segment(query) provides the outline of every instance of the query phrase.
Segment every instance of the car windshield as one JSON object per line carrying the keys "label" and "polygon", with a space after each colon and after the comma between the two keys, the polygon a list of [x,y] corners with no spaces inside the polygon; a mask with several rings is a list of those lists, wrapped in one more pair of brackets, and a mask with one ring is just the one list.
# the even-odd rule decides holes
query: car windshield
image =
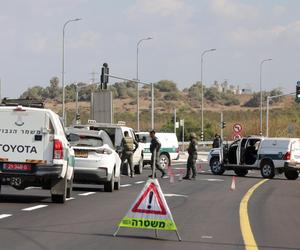
{"label": "car windshield", "polygon": [[103,146],[103,140],[101,138],[97,137],[81,135],[80,134],[78,140],[70,142],[72,143],[72,146],[83,146],[98,147]]}

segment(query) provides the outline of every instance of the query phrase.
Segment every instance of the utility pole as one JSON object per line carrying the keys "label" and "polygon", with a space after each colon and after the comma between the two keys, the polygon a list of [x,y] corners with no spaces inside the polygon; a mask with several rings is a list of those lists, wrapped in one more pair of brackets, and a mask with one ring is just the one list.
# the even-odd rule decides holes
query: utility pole
{"label": "utility pole", "polygon": [[0,104],[2,101],[2,86],[1,77],[0,80]]}

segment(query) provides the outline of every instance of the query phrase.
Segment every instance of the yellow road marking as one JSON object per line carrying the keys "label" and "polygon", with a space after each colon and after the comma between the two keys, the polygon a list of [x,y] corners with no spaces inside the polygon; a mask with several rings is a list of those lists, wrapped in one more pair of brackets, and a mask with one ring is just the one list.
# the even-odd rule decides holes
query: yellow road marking
{"label": "yellow road marking", "polygon": [[261,181],[248,190],[248,191],[243,198],[240,204],[239,215],[240,213],[240,225],[243,238],[246,250],[258,250],[258,248],[254,237],[252,232],[248,214],[248,202],[250,198],[254,192],[257,188],[268,180],[269,179],[266,179]]}

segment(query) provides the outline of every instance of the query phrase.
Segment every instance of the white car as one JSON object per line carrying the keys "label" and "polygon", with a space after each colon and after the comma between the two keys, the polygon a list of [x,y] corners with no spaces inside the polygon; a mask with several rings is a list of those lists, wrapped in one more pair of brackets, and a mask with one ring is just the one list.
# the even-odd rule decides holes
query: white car
{"label": "white car", "polygon": [[[160,154],[159,158],[160,164],[163,169],[165,169],[170,165],[172,160],[174,160],[178,159],[179,155],[179,145],[177,137],[175,133],[166,133],[157,132],[155,135],[161,143]],[[138,138],[139,142],[141,142],[143,146],[144,150],[144,157],[143,161],[144,165],[149,164],[150,164],[151,160],[151,155],[150,148],[151,138],[149,134],[149,132],[137,132],[136,134]]]}
{"label": "white car", "polygon": [[[136,135],[134,130],[131,128],[124,125],[126,124],[119,122],[121,123],[116,124],[98,123],[97,122],[93,120],[89,120],[87,125],[75,125],[74,128],[78,128],[88,130],[94,130],[98,131],[103,130],[108,134],[111,139],[115,149],[119,152],[121,151],[121,144],[122,140],[124,137],[124,132],[127,131],[130,137],[131,137],[135,140],[138,141],[138,139]],[[135,174],[141,174],[143,169],[143,147],[141,143],[138,143],[138,147],[136,148],[134,153],[133,156],[133,163]],[[127,175],[128,175],[129,171],[129,167],[128,164],[123,164],[122,174]]]}
{"label": "white car", "polygon": [[104,192],[111,192],[114,190],[119,190],[120,186],[120,172],[121,160],[117,152],[115,151],[111,140],[106,132],[102,130],[98,131],[93,131],[78,129],[69,129],[69,137],[71,145],[75,153],[74,182],[84,184],[104,184]]}

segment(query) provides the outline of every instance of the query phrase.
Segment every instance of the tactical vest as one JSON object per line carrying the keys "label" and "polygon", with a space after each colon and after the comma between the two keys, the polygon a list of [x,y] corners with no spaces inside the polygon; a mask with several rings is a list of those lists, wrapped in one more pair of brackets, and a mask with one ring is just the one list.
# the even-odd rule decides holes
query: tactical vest
{"label": "tactical vest", "polygon": [[133,138],[129,137],[124,137],[124,143],[123,148],[124,146],[124,151],[133,151],[134,149],[134,147]]}

